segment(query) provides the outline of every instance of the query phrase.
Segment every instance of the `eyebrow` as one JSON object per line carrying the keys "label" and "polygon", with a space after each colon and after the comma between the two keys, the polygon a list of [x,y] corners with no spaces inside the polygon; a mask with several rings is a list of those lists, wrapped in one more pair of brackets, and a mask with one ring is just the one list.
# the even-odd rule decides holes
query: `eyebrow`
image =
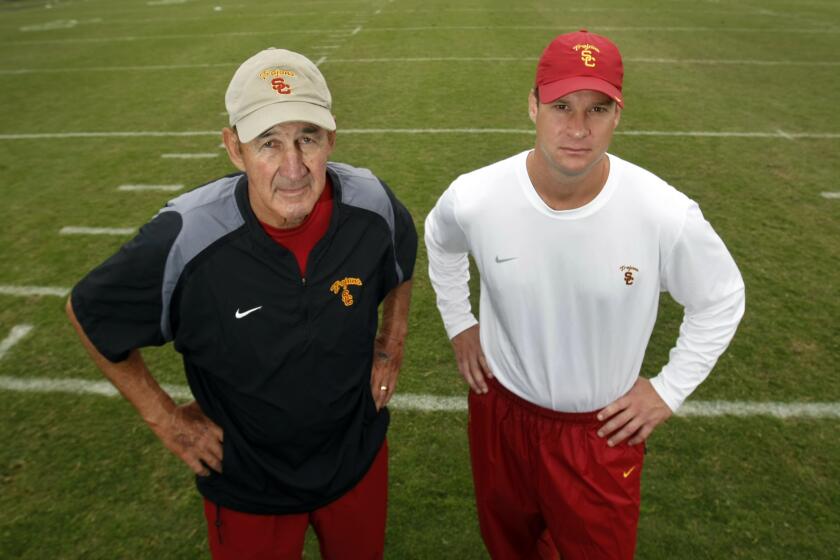
{"label": "eyebrow", "polygon": [[[589,106],[611,106],[616,104],[615,99],[609,97],[603,101],[594,102]],[[572,103],[568,100],[563,98],[559,98],[546,104],[546,105],[563,104],[568,105]]]}
{"label": "eyebrow", "polygon": [[[312,134],[316,133],[322,129],[314,125],[308,125],[300,131],[307,134]],[[273,126],[256,137],[260,139],[271,137],[275,134]]]}

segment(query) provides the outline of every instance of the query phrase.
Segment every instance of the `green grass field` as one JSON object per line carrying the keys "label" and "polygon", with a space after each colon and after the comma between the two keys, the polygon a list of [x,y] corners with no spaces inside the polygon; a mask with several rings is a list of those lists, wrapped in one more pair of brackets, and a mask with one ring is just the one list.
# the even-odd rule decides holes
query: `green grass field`
{"label": "green grass field", "polygon": [[[320,64],[332,90],[339,129],[335,160],[369,167],[388,182],[413,213],[418,229],[439,195],[457,175],[528,148],[533,143],[526,103],[538,55],[553,35],[583,27],[612,37],[626,56],[625,109],[611,152],[652,170],[696,200],[737,259],[747,285],[747,313],[730,349],[691,400],[840,404],[840,343],[840,201],[820,194],[840,191],[840,116],[836,109],[840,87],[840,3],[830,0],[683,1],[679,0],[594,0],[590,2],[405,0],[283,1],[0,0],[0,286],[71,286],[130,236],[60,236],[62,226],[139,227],[173,194],[116,191],[122,184],[184,184],[188,189],[233,170],[219,146],[225,88],[238,63],[267,45],[299,50]],[[0,390],[0,558],[196,558],[208,556],[201,504],[188,469],[160,445],[126,402],[97,395]],[[840,559],[840,442],[837,414],[833,418],[675,417],[651,436],[644,474],[638,557],[654,559]],[[392,453],[387,558],[486,559],[475,516],[465,431],[466,413],[394,410],[389,440]],[[19,324],[34,329],[0,358],[0,378],[100,380],[63,315],[63,297],[0,295],[0,342]],[[420,247],[407,351],[399,387],[402,393],[465,396],[427,279],[425,251]],[[642,373],[653,376],[663,364],[677,333],[682,311],[665,296]],[[161,382],[184,385],[180,358],[167,347],[147,351],[149,364]],[[214,159],[166,159],[161,153],[218,153]],[[318,558],[317,546],[309,539],[306,558]],[[524,132],[476,133],[467,129],[505,129]],[[161,132],[165,135],[106,135],[119,132]],[[667,132],[724,133],[668,136]],[[428,129],[465,129],[432,134]]]}

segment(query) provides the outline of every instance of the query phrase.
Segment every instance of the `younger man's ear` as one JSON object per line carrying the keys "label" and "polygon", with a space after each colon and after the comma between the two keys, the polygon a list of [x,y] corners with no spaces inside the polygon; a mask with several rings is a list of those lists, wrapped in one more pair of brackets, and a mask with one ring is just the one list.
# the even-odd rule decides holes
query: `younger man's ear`
{"label": "younger man's ear", "polygon": [[539,101],[538,103],[535,93],[533,89],[529,92],[528,103],[528,110],[530,119],[536,124],[536,121]]}

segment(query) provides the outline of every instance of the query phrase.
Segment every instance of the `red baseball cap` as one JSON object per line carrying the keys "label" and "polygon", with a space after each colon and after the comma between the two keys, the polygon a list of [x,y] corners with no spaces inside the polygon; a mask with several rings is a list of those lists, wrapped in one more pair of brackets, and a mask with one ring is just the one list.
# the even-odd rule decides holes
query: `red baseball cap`
{"label": "red baseball cap", "polygon": [[604,93],[616,101],[620,107],[624,107],[622,94],[623,66],[621,55],[616,45],[606,38],[583,29],[579,31],[557,36],[546,48],[540,57],[536,74],[536,85],[539,89],[539,102],[549,103],[571,92],[582,90],[592,90]]}

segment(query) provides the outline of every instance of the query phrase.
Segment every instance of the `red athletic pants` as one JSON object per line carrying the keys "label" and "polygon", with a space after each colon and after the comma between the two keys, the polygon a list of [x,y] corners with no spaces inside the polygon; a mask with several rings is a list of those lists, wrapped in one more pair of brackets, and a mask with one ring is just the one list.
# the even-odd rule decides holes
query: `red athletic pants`
{"label": "red athletic pants", "polygon": [[281,515],[264,515],[244,513],[221,507],[205,499],[204,508],[212,559],[219,560],[301,560],[306,530],[311,523],[318,537],[321,554],[323,559],[373,560],[383,558],[387,508],[388,458],[387,442],[384,442],[368,472],[357,485],[337,500],[309,513]]}
{"label": "red athletic pants", "polygon": [[478,514],[481,534],[493,560],[557,558],[556,548],[563,560],[605,559],[633,559],[640,502],[640,478],[644,454],[644,445],[607,447],[606,440],[597,436],[597,430],[603,423],[596,420],[596,413],[562,413],[542,408],[513,394],[494,379],[489,382],[489,392],[483,395],[469,394],[469,438]]}

